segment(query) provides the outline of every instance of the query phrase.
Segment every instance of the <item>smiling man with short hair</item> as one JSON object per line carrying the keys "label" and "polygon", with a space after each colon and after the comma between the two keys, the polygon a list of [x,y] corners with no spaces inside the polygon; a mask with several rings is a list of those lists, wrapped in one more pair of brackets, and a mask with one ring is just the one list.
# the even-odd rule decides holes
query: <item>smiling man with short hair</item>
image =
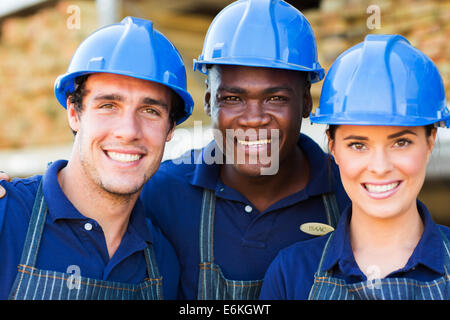
{"label": "smiling man with short hair", "polygon": [[67,73],[59,77],[55,84],[55,93],[58,100],[67,110],[69,126],[75,135],[72,153],[69,160],[59,160],[51,164],[44,175],[1,183],[8,193],[0,201],[0,251],[3,261],[0,267],[0,299],[121,299],[174,299],[178,296],[179,270],[178,259],[170,243],[145,215],[139,195],[143,186],[157,170],[163,155],[165,143],[171,139],[176,123],[180,123],[191,114],[193,102],[186,90],[186,75],[183,62],[175,47],[160,33],[154,29],[151,21],[128,17],[121,22],[102,28],[90,35],[79,47],[73,57]]}

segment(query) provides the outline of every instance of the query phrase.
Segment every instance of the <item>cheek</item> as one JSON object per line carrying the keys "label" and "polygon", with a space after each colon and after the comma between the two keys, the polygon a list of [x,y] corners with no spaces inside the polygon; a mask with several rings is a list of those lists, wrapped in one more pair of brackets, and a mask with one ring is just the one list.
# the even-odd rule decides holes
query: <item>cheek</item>
{"label": "cheek", "polygon": [[427,155],[425,150],[417,149],[409,153],[404,155],[400,155],[394,159],[396,164],[396,168],[405,176],[405,178],[409,179],[415,184],[422,184],[425,177],[427,164]]}
{"label": "cheek", "polygon": [[231,136],[234,131],[231,131],[236,128],[233,123],[234,116],[230,112],[230,111],[223,108],[213,108],[211,112],[211,126],[213,130],[214,128],[213,134],[216,141],[221,141],[222,139],[224,144],[226,139],[227,134],[227,130]]}
{"label": "cheek", "polygon": [[367,160],[363,157],[358,157],[352,156],[345,152],[338,152],[340,151],[334,153],[335,160],[338,165],[341,179],[344,188],[346,192],[352,201],[356,201],[359,197],[359,192],[362,192],[361,186],[360,184],[366,168],[367,168]]}
{"label": "cheek", "polygon": [[346,150],[341,148],[334,148],[333,156],[334,156],[336,164],[338,165],[341,176],[343,180],[352,180],[357,178],[367,167],[367,158],[361,155],[357,156],[349,152],[346,152]]}
{"label": "cheek", "polygon": [[146,143],[149,147],[161,148],[163,150],[165,144],[170,134],[170,124],[161,122],[162,123],[152,123],[143,125],[144,130],[144,134]]}
{"label": "cheek", "polygon": [[94,143],[102,140],[106,138],[111,131],[111,127],[108,121],[98,121],[95,119],[87,118],[82,120],[80,126],[80,131],[84,138],[83,140],[84,144],[89,143]]}

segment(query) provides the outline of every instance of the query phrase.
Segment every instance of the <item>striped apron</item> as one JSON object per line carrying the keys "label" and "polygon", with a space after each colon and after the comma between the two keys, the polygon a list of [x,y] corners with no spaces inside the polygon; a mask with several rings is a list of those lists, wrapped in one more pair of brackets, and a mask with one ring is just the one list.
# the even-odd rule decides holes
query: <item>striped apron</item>
{"label": "striped apron", "polygon": [[42,191],[42,182],[41,180],[34,204],[18,270],[17,276],[9,296],[9,300],[104,300],[108,299],[119,300],[157,300],[162,299],[162,278],[159,273],[153,249],[151,245],[144,251],[149,278],[138,284],[132,284],[106,281],[83,277],[72,274],[40,269],[35,268],[40,241],[45,224],[47,212],[47,206]]}
{"label": "striped apron", "polygon": [[[197,298],[200,300],[254,300],[258,299],[263,280],[230,280],[225,278],[221,270],[220,266],[214,263],[214,250],[213,252],[214,230],[215,202],[216,198],[214,192],[204,188],[202,204],[200,227],[200,264],[198,293]],[[323,195],[323,199],[327,215],[328,223],[334,227],[336,227],[339,217],[339,212],[334,193]]]}
{"label": "striped apron", "polygon": [[334,278],[332,271],[322,271],[322,264],[327,253],[328,249],[328,245],[334,233],[330,237],[327,242],[322,254],[318,269],[314,277],[314,283],[310,291],[308,299],[311,300],[445,300],[450,299],[450,287],[448,283],[450,279],[448,271],[450,267],[449,242],[446,236],[441,232],[445,248],[445,262],[444,267],[445,271],[445,275],[432,281],[418,281],[413,279],[403,278],[388,278],[369,280],[363,282],[348,284],[342,279]]}

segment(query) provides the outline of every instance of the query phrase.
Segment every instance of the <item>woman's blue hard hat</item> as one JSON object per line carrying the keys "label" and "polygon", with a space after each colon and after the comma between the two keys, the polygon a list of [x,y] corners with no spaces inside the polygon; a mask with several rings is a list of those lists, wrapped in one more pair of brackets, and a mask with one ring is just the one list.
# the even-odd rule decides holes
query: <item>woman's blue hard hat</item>
{"label": "woman's blue hard hat", "polygon": [[364,41],[349,49],[340,55],[333,64],[326,76],[323,84],[319,107],[310,115],[311,123],[336,124],[402,126],[422,126],[431,124],[450,127],[450,113],[447,107],[444,87],[442,79],[436,66],[431,59],[410,44],[402,35],[367,35]]}

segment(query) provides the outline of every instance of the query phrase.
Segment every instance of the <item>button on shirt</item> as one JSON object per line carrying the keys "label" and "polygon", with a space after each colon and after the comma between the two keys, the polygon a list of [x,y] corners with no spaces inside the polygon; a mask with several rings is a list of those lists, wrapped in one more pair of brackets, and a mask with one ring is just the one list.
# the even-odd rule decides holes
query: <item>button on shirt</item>
{"label": "button on shirt", "polygon": [[[326,242],[330,234],[319,238],[295,244],[281,251],[268,269],[260,295],[260,299],[277,300],[277,299],[300,300],[307,299],[314,280],[314,275],[316,271]],[[387,278],[408,278],[420,281],[430,281],[445,275],[444,264],[444,244],[439,228],[443,231],[447,238],[450,236],[450,228],[443,226],[439,226],[433,222],[430,214],[425,206],[418,201],[418,209],[424,224],[424,232],[411,256],[404,267],[389,274]],[[350,241],[349,226],[351,215],[351,207],[348,207],[343,214],[333,237],[330,242],[328,253],[324,261],[323,270],[333,270],[333,277],[342,279],[349,283],[367,281],[366,277],[359,268],[354,258]]]}
{"label": "button on shirt", "polygon": [[58,171],[67,165],[67,161],[60,160],[51,165],[44,176],[35,176],[25,179],[16,179],[9,183],[4,181],[0,182],[7,191],[6,196],[0,200],[0,252],[3,260],[0,266],[0,299],[7,299],[17,274],[17,267],[21,255],[35,197],[39,183],[43,178],[43,193],[48,206],[48,213],[37,257],[36,267],[40,269],[71,273],[75,265],[80,272],[80,276],[85,277],[133,284],[143,282],[147,275],[146,263],[143,251],[149,243],[153,244],[159,269],[163,279],[163,293],[165,299],[173,299],[177,297],[179,278],[179,265],[173,248],[157,228],[144,216],[142,203],[138,201],[131,214],[129,224],[121,243],[113,257],[109,258],[104,235],[100,225],[94,220],[85,217],[73,206],[64,194],[58,183],[57,176]]}
{"label": "button on shirt", "polygon": [[[310,239],[314,236],[301,232],[299,226],[306,222],[327,222],[325,211],[321,195],[328,192],[335,191],[340,211],[350,202],[342,187],[336,166],[314,141],[305,135],[301,135],[298,144],[306,154],[310,167],[310,180],[304,189],[277,202],[263,212],[259,212],[241,193],[223,184],[220,178],[220,164],[214,164],[202,159],[206,153],[210,159],[216,146],[214,141],[201,150],[192,150],[178,159],[165,161],[149,182],[145,185],[141,195],[147,214],[151,215],[151,220],[159,227],[175,247],[182,268],[181,283],[184,299],[197,299],[199,265],[200,261],[199,246],[199,228],[203,188],[214,190],[216,197],[216,207],[214,225],[214,260],[221,268],[226,278],[232,280],[259,280],[263,278],[267,267],[280,250],[298,241]],[[330,179],[330,169],[334,178]]]}

